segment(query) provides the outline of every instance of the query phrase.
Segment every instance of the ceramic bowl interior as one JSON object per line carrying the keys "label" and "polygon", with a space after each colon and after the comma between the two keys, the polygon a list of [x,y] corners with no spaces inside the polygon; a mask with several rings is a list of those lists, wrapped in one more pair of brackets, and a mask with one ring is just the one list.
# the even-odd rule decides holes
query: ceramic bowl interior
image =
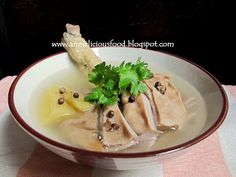
{"label": "ceramic bowl interior", "polygon": [[[25,131],[42,144],[59,155],[71,160],[70,158],[65,155],[63,151],[57,152],[61,150],[68,151],[75,153],[81,153],[85,156],[89,156],[91,155],[104,158],[104,157],[117,158],[137,158],[154,157],[158,155],[164,155],[176,152],[191,146],[201,141],[215,131],[222,123],[227,113],[227,98],[223,89],[219,82],[210,74],[200,67],[190,62],[179,57],[164,53],[155,51],[133,48],[113,48],[111,47],[107,48],[93,48],[94,52],[102,59],[108,62],[112,62],[119,63],[124,60],[134,62],[139,56],[148,63],[152,70],[157,67],[170,72],[180,77],[196,88],[203,98],[204,100],[207,111],[207,119],[204,127],[201,133],[187,142],[174,147],[152,152],[128,154],[125,155],[120,153],[106,153],[92,152],[68,146],[55,141],[49,138],[45,132],[42,132],[41,128],[33,122],[30,112],[30,102],[33,91],[37,88],[40,83],[55,73],[66,68],[74,67],[75,63],[69,58],[68,54],[64,52],[47,57],[33,64],[24,70],[17,78],[14,82],[10,90],[9,97],[9,103],[10,109],[16,121]],[[108,167],[104,164],[101,168],[109,168],[114,169],[117,167]],[[128,164],[126,168],[124,167],[123,169],[129,169]]]}

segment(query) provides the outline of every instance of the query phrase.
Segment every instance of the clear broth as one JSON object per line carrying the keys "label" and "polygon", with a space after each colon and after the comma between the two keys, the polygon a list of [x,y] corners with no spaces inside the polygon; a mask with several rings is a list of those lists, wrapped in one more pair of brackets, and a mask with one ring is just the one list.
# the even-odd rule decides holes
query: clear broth
{"label": "clear broth", "polygon": [[[159,137],[154,145],[149,148],[140,146],[135,147],[128,149],[122,152],[139,152],[163,149],[166,148],[181,144],[194,138],[199,135],[205,124],[207,115],[205,103],[200,93],[191,85],[187,82],[181,78],[167,71],[159,70],[154,73],[167,74],[171,76],[171,80],[173,83],[180,91],[188,113],[188,117],[182,128],[179,130],[174,131],[166,132]],[[31,105],[32,109],[31,113],[33,118],[33,122],[37,125],[41,132],[45,132],[46,135],[55,140],[65,144],[72,145],[67,139],[63,138],[63,136],[59,130],[56,125],[52,126],[46,126],[42,124],[41,118],[47,116],[48,103],[47,100],[45,90],[50,87],[54,85],[67,87],[73,90],[79,90],[90,87],[87,81],[83,79],[82,72],[81,74],[77,67],[66,69],[54,74],[50,77],[42,82],[38,89],[33,92]],[[191,105],[187,103],[188,99],[192,99]]]}

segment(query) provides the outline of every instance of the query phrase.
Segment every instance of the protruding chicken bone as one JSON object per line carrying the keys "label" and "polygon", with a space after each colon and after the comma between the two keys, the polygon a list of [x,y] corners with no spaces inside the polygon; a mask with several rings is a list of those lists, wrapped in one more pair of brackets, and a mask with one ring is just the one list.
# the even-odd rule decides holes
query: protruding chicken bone
{"label": "protruding chicken bone", "polygon": [[95,55],[95,54],[89,46],[89,45],[82,36],[80,32],[80,28],[79,25],[66,24],[66,30],[68,31],[63,33],[62,42],[64,47],[69,54],[72,59],[76,62],[77,62],[79,67],[86,76],[87,76],[90,71],[98,64],[102,62],[100,58]]}

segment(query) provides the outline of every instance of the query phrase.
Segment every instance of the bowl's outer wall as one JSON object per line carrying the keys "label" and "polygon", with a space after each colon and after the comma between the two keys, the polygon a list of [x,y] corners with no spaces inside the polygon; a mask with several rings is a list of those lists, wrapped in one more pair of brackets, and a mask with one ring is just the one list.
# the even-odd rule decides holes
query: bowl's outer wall
{"label": "bowl's outer wall", "polygon": [[163,159],[168,159],[181,153],[190,148],[188,148],[204,139],[214,132],[222,123],[227,113],[228,103],[224,90],[218,81],[209,73],[200,67],[185,60],[175,56],[160,52],[133,48],[114,48],[93,48],[94,52],[100,57],[107,62],[114,61],[119,63],[124,60],[135,61],[138,57],[142,57],[143,60],[149,63],[150,67],[154,69],[158,67],[168,70],[184,79],[197,88],[202,95],[203,93],[206,103],[217,103],[217,109],[214,111],[212,106],[208,106],[209,111],[208,120],[204,132],[199,136],[187,142],[174,147],[151,152],[137,153],[128,153],[124,154],[118,153],[107,153],[93,152],[69,146],[55,141],[45,136],[38,126],[34,125],[31,120],[29,108],[29,102],[31,94],[40,82],[54,73],[67,67],[71,67],[74,63],[70,59],[67,53],[60,53],[45,58],[33,64],[20,73],[10,88],[9,97],[9,103],[10,109],[17,123],[29,134],[44,146],[53,152],[67,159],[85,164],[96,166],[109,169],[117,169],[121,170],[139,168],[156,164],[157,162],[161,163]]}

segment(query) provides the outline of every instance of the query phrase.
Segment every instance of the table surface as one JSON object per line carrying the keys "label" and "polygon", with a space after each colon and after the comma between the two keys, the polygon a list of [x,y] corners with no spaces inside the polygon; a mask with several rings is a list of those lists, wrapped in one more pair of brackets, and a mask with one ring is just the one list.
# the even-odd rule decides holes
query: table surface
{"label": "table surface", "polygon": [[128,171],[118,171],[106,170],[83,166],[73,163],[58,156],[49,151],[37,143],[17,126],[10,114],[7,104],[7,95],[10,86],[15,77],[6,77],[0,81],[0,175],[6,177],[15,177],[13,176],[24,177],[29,176],[50,177],[54,176],[59,177],[69,176],[70,177],[106,177],[110,176],[117,177],[181,177],[225,177],[236,176],[236,123],[236,86],[224,86],[229,100],[229,111],[226,119],[222,125],[217,131],[194,147],[185,154],[155,167],[144,169],[140,169]]}

